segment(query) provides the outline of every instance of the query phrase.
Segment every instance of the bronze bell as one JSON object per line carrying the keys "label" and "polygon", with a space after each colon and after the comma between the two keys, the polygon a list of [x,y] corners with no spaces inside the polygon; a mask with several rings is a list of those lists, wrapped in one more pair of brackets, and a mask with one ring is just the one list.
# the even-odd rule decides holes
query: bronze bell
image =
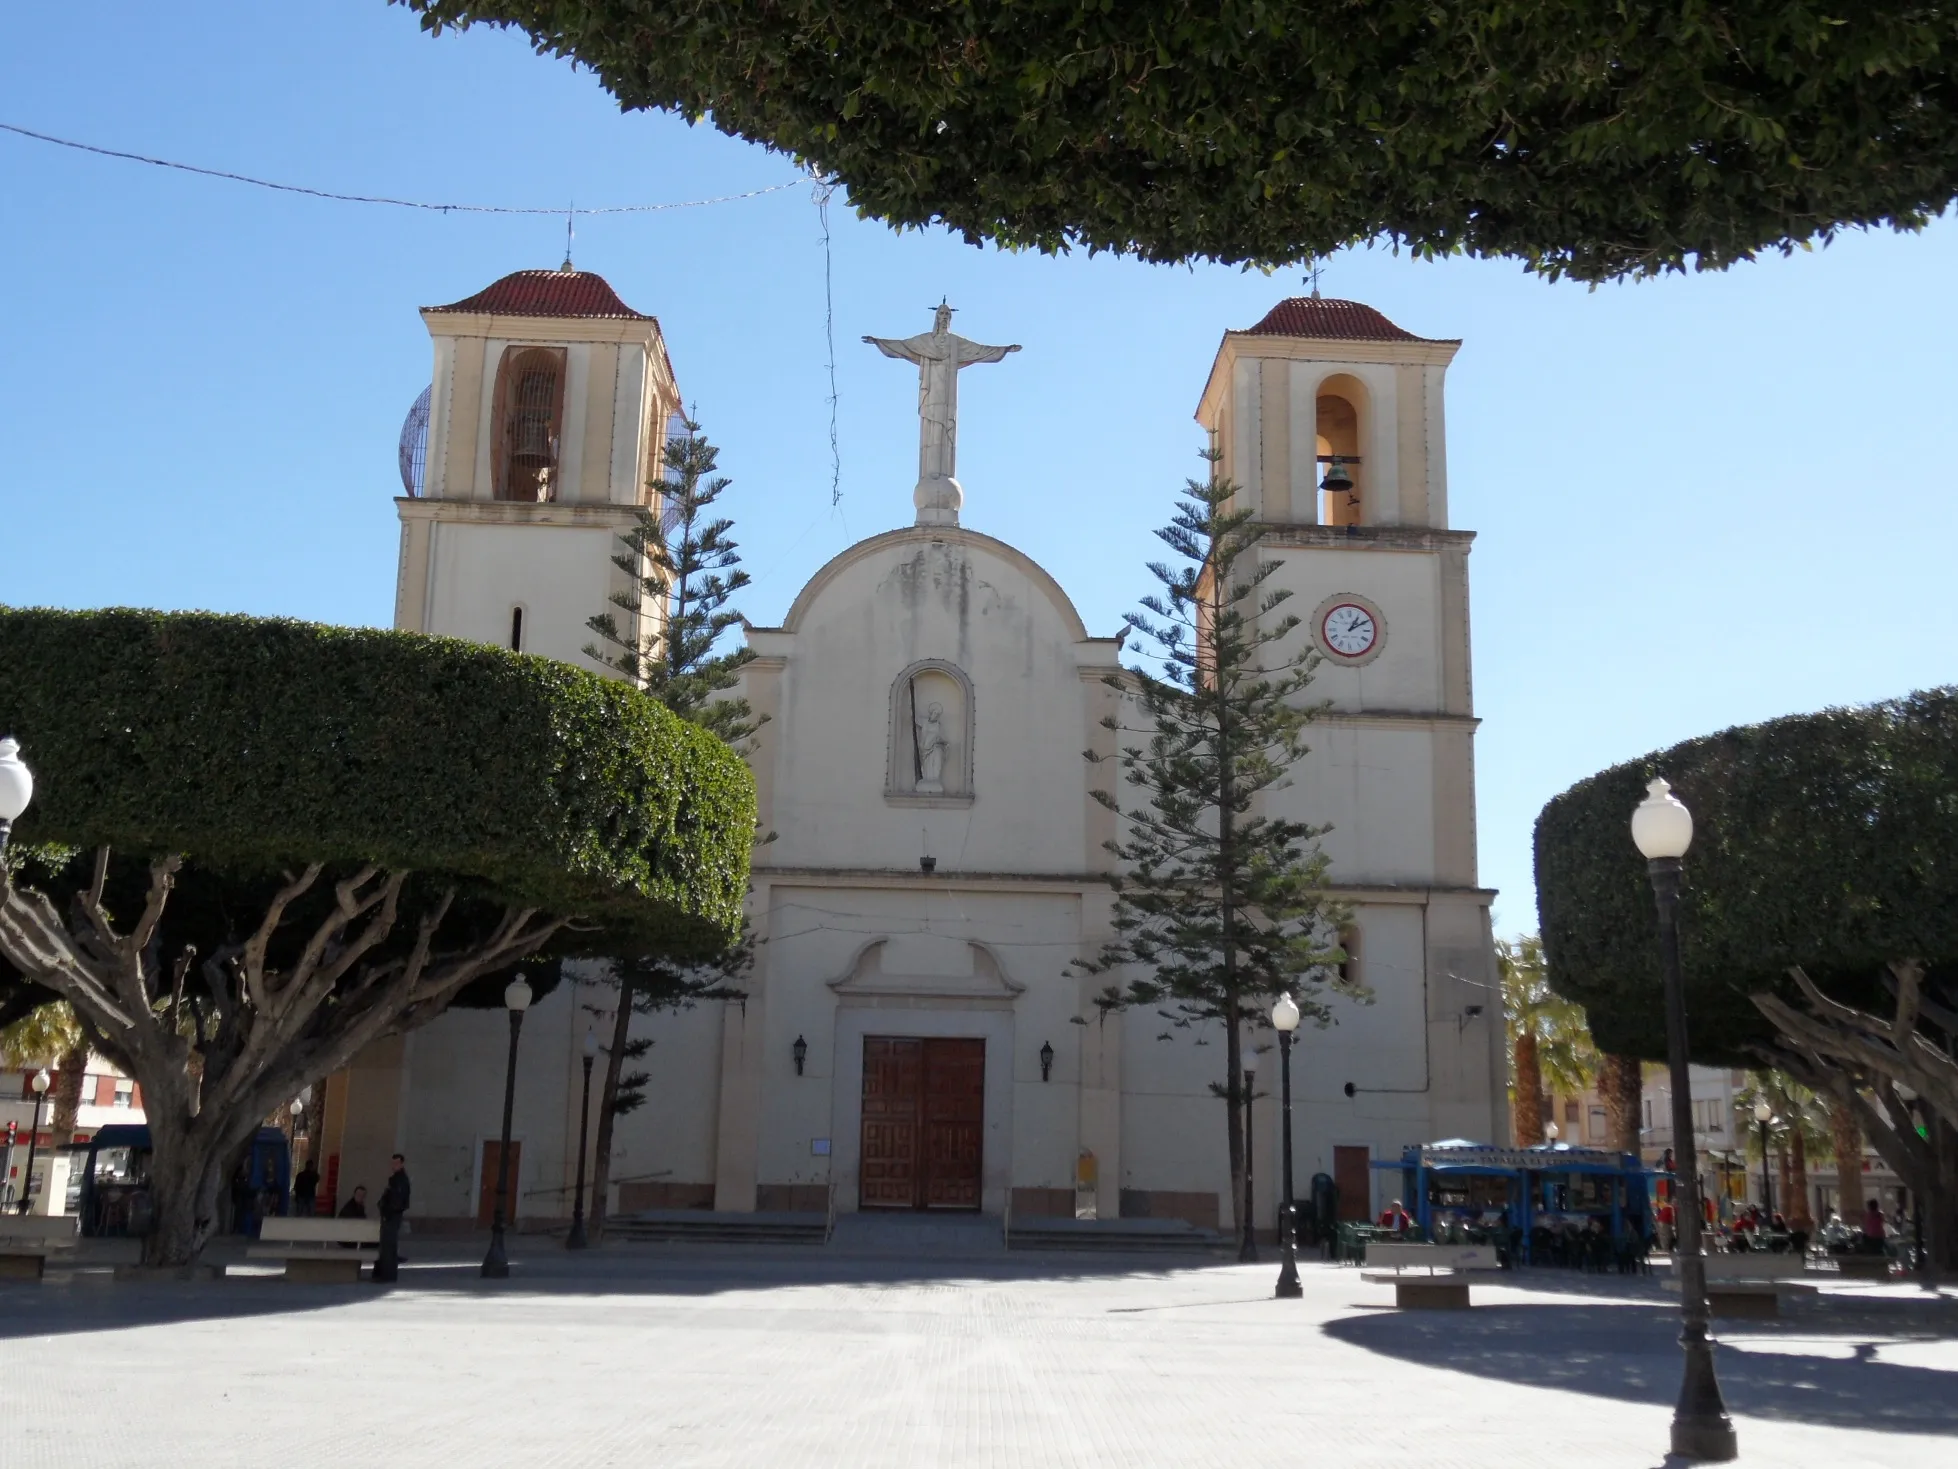
{"label": "bronze bell", "polygon": [[1355,485],[1340,456],[1332,456],[1329,466],[1322,481],[1322,488],[1329,493],[1346,493],[1350,498],[1354,496]]}

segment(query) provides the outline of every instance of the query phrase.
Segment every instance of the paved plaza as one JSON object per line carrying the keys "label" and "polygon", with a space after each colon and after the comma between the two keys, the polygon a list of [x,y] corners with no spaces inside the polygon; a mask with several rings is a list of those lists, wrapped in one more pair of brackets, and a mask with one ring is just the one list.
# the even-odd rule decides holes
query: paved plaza
{"label": "paved plaza", "polygon": [[[919,1262],[829,1249],[619,1246],[572,1257],[544,1238],[517,1242],[512,1280],[483,1283],[472,1269],[481,1245],[417,1239],[398,1288],[298,1286],[270,1278],[132,1284],[86,1269],[63,1281],[0,1284],[0,1463],[19,1469],[191,1466],[755,1466],[997,1466],[1336,1466],[1340,1469],[1660,1469],[1679,1370],[1674,1311],[1655,1281],[1528,1271],[1478,1290],[1472,1312],[1400,1313],[1353,1269],[1308,1264],[1303,1302],[1270,1299],[1274,1266],[995,1254]],[[1747,1465],[1863,1469],[1958,1465],[1958,1298],[1894,1286],[1826,1291],[1780,1320],[1726,1325],[1718,1362]]]}

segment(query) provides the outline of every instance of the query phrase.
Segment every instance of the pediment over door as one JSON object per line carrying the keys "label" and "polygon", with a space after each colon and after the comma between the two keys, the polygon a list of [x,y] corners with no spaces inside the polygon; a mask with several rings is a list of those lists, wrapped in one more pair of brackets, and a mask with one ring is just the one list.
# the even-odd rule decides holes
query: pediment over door
{"label": "pediment over door", "polygon": [[1026,987],[1007,976],[991,951],[979,943],[927,935],[903,935],[874,940],[861,948],[843,974],[826,982],[841,1002],[862,1004],[938,1002],[981,1007],[1010,1007]]}

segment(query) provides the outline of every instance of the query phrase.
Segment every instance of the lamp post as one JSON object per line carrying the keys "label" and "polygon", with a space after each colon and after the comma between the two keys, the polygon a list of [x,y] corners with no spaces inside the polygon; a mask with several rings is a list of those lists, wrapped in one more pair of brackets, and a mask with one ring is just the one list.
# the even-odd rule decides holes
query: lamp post
{"label": "lamp post", "polygon": [[1769,1167],[1769,1129],[1773,1116],[1773,1109],[1765,1098],[1761,1098],[1753,1105],[1752,1114],[1758,1126],[1762,1158],[1761,1165],[1762,1207],[1764,1214],[1772,1215],[1773,1205]]}
{"label": "lamp post", "polygon": [[1290,1077],[1290,1052],[1293,1036],[1301,1020],[1301,1010],[1287,992],[1274,1005],[1271,1019],[1279,1039],[1281,1066],[1282,1204],[1280,1215],[1282,1266],[1275,1288],[1275,1298],[1299,1298],[1303,1294],[1296,1259],[1296,1212],[1293,1173],[1292,1108]]}
{"label": "lamp post", "polygon": [[492,1223],[491,1241],[481,1267],[481,1275],[486,1278],[508,1278],[509,1268],[505,1247],[505,1201],[508,1185],[513,1099],[519,1036],[524,1014],[532,998],[532,989],[520,974],[506,988],[504,997],[510,1020],[510,1036],[502,1117],[502,1125]]}
{"label": "lamp post", "polygon": [[573,1219],[566,1240],[566,1249],[584,1249],[589,1247],[586,1232],[584,1203],[586,1175],[587,1128],[592,1070],[598,1047],[595,1035],[589,1028],[584,1037],[582,1052],[583,1080],[581,1098],[580,1126]]}
{"label": "lamp post", "polygon": [[1703,1223],[1691,1102],[1688,1039],[1678,932],[1678,911],[1683,857],[1694,834],[1690,811],[1672,795],[1667,781],[1654,779],[1632,817],[1632,840],[1646,859],[1656,901],[1664,984],[1665,1020],[1674,1140],[1675,1266],[1681,1285],[1682,1346],[1686,1366],[1671,1429],[1671,1452],[1690,1459],[1729,1461],[1737,1456],[1736,1437],[1721,1394],[1713,1360],[1701,1241]]}
{"label": "lamp post", "polygon": [[42,1103],[51,1084],[51,1077],[47,1068],[41,1067],[32,1078],[31,1087],[35,1094],[35,1101],[29,1151],[17,1213],[26,1216],[30,1211],[33,1170],[37,1147]]}
{"label": "lamp post", "polygon": [[0,859],[4,857],[10,834],[12,822],[22,814],[31,800],[33,791],[33,778],[30,770],[19,758],[19,746],[12,737],[0,738]]}
{"label": "lamp post", "polygon": [[1244,1172],[1243,1223],[1239,1259],[1243,1263],[1257,1262],[1258,1257],[1255,1240],[1253,1119],[1253,1099],[1255,1095],[1255,1064],[1248,1057],[1242,1064],[1244,1083]]}

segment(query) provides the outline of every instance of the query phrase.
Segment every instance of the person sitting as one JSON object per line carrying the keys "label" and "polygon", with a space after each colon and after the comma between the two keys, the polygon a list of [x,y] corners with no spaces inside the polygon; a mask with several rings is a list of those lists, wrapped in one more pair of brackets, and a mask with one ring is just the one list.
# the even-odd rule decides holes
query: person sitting
{"label": "person sitting", "polygon": [[1878,1200],[1871,1198],[1867,1203],[1862,1223],[1861,1237],[1858,1243],[1859,1252],[1865,1254],[1885,1254],[1887,1224]]}
{"label": "person sitting", "polygon": [[1396,1233],[1402,1233],[1412,1227],[1413,1221],[1404,1208],[1401,1200],[1395,1199],[1382,1212],[1378,1221],[1380,1227],[1392,1230]]}
{"label": "person sitting", "polygon": [[364,1186],[356,1186],[348,1200],[338,1211],[337,1217],[343,1219],[364,1219],[368,1217],[366,1207],[366,1190]]}

